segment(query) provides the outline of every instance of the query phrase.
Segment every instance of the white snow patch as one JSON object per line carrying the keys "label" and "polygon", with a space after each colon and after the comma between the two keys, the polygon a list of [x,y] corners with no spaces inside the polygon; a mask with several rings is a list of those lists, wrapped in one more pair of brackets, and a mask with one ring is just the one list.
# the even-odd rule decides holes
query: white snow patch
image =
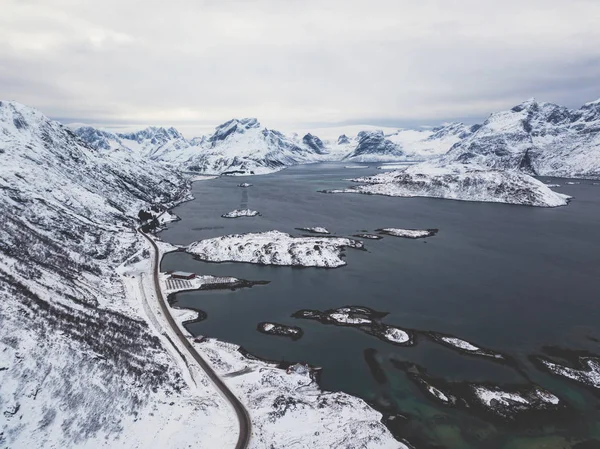
{"label": "white snow patch", "polygon": [[440,340],[450,345],[466,351],[478,351],[482,348],[480,348],[464,340],[458,338],[452,337],[440,337]]}
{"label": "white snow patch", "polygon": [[249,217],[253,217],[259,215],[259,212],[257,211],[252,210],[248,209],[237,209],[222,215],[223,218],[228,218]]}
{"label": "white snow patch", "polygon": [[388,326],[383,335],[386,339],[392,342],[397,343],[405,343],[410,341],[410,337],[408,333],[401,329],[392,326]]}
{"label": "white snow patch", "polygon": [[427,237],[427,236],[431,235],[431,232],[427,230],[404,229],[398,228],[383,228],[382,231],[390,235],[398,237],[417,238]]}
{"label": "white snow patch", "polygon": [[339,313],[334,313],[329,315],[332,319],[339,323],[356,325],[359,324],[370,324],[371,320],[365,318],[355,317],[350,316],[350,314],[341,312]]}
{"label": "white snow patch", "polygon": [[529,404],[529,401],[523,397],[517,394],[499,390],[495,390],[491,389],[481,386],[474,386],[473,388],[476,395],[481,401],[483,403],[488,407],[492,406],[492,401],[497,401],[501,404],[505,406],[510,406],[514,403]]}
{"label": "white snow patch", "polygon": [[446,403],[449,403],[450,401],[449,397],[440,390],[430,385],[427,385],[426,388],[428,392],[440,400]]}
{"label": "white snow patch", "polygon": [[301,230],[318,234],[330,234],[330,232],[327,228],[318,226],[314,227],[305,227],[299,228],[297,229]]}

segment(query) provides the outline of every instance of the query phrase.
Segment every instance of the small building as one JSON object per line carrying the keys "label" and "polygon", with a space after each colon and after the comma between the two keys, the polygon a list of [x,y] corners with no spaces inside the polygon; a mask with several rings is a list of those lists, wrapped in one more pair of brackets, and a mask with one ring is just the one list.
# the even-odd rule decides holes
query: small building
{"label": "small building", "polygon": [[195,273],[179,271],[174,271],[170,273],[170,277],[173,279],[183,279],[190,280],[195,278],[196,274]]}

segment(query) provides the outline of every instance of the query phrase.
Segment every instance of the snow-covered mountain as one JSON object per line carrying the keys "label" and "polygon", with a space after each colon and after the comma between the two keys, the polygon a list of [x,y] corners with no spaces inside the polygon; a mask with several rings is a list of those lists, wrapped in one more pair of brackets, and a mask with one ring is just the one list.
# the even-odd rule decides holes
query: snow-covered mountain
{"label": "snow-covered mountain", "polygon": [[231,173],[248,174],[268,173],[295,164],[348,159],[357,162],[371,162],[405,160],[422,160],[444,153],[455,143],[469,134],[469,128],[462,124],[450,124],[438,128],[417,130],[401,129],[386,135],[382,130],[361,130],[355,138],[342,135],[335,141],[324,141],[314,134],[307,133],[301,138],[296,134],[287,135],[279,131],[263,128],[256,118],[231,119],[216,127],[213,134],[187,140],[174,128],[151,127],[134,133],[118,134],[86,126],[77,128],[73,131],[95,149],[126,149],[156,160],[179,165],[187,171],[209,174]]}
{"label": "snow-covered mountain", "polygon": [[[473,128],[461,123],[452,123],[429,129],[401,129],[393,133],[386,134],[382,131],[360,131],[355,140],[355,147],[344,159],[360,162],[373,162],[403,160],[422,160],[431,158],[445,153],[455,144],[471,134]],[[343,135],[338,138],[338,145],[347,145],[352,142],[347,136]]]}
{"label": "snow-covered mountain", "polygon": [[253,174],[265,173],[280,169],[290,165],[318,160],[323,151],[319,146],[319,141],[312,136],[306,138],[307,143],[301,142],[278,131],[262,128],[257,119],[253,118],[233,119],[217,127],[214,132],[199,149],[197,153],[188,159],[183,165],[190,171],[205,173],[230,173]]}
{"label": "snow-covered mountain", "polygon": [[129,151],[153,160],[161,160],[167,162],[181,162],[186,160],[199,149],[195,147],[202,141],[197,138],[191,141],[186,140],[175,128],[149,127],[142,130],[130,133],[114,133],[89,126],[82,126],[74,129],[73,132],[90,146],[98,150],[112,150],[117,149]]}
{"label": "snow-covered mountain", "polygon": [[531,174],[567,177],[600,177],[600,100],[586,104],[576,111],[556,105],[529,100],[509,110],[492,114],[483,124],[470,126],[462,123],[450,123],[434,128],[387,130],[370,129],[361,131],[354,137],[343,134],[336,140],[323,140],[310,132],[301,137],[262,127],[256,118],[233,119],[217,127],[212,135],[186,140],[176,129],[151,127],[135,133],[116,134],[88,127],[79,128],[74,131],[92,147],[102,150],[124,148],[150,158],[182,166],[186,170],[211,174],[228,173],[257,174],[270,172],[290,165],[313,162],[344,160],[357,162],[418,161],[438,158],[438,166],[459,162],[499,169],[520,169]]}
{"label": "snow-covered mountain", "polygon": [[[35,110],[13,102],[0,102],[0,292],[0,414],[0,439],[2,447],[71,447],[97,439],[99,446],[104,439],[128,435],[129,443],[114,441],[114,447],[130,447],[141,442],[133,434],[144,435],[140,425],[132,424],[138,416],[152,422],[151,413],[165,417],[169,411],[159,404],[169,398],[178,404],[172,411],[181,418],[186,395],[179,392],[184,386],[180,375],[145,322],[127,301],[115,267],[141,248],[134,230],[135,218],[141,208],[154,203],[171,203],[187,192],[187,183],[177,174],[145,158],[124,152],[100,152],[84,145],[70,130]],[[150,433],[160,441],[160,421]]]}
{"label": "snow-covered mountain", "polygon": [[600,178],[600,100],[588,103],[576,110],[549,103],[541,103],[531,99],[506,111],[491,114],[489,118],[469,136],[454,145],[448,153],[438,161],[438,165],[443,165],[453,162],[459,162],[501,169],[519,169],[528,173],[547,176],[586,178]]}

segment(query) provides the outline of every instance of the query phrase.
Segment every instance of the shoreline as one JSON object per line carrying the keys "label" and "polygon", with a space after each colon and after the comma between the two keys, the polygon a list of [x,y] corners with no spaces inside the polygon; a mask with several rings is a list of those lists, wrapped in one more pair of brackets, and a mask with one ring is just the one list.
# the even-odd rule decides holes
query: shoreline
{"label": "shoreline", "polygon": [[[191,334],[185,325],[190,322],[194,322],[204,311],[196,309],[173,307],[172,302],[176,294],[182,291],[191,291],[187,290],[169,292],[167,299],[169,312],[179,329],[190,336],[192,344],[205,354],[209,351],[214,351],[214,347],[226,348],[226,351],[216,351],[217,355],[216,361],[209,358],[209,364],[222,364],[224,359],[233,352],[240,355],[244,363],[252,363],[260,365],[259,370],[274,369],[278,371],[279,375],[290,376],[285,370],[295,363],[286,361],[285,366],[279,361],[269,360],[255,355],[248,351],[242,346],[206,336],[199,338]],[[314,385],[318,391],[318,397],[334,395],[345,397],[354,403],[353,410],[367,407],[370,413],[378,416],[376,422],[385,428],[385,432],[377,437],[378,444],[374,444],[374,447],[392,447],[406,449],[410,447],[399,436],[394,434],[386,423],[394,419],[392,415],[385,414],[374,407],[362,398],[339,391],[328,391],[320,387],[317,375],[314,379],[311,377],[308,385]],[[172,209],[184,203],[195,199],[191,192],[193,183],[205,179],[193,180],[189,183],[188,194],[180,201],[172,205],[167,211],[174,216]],[[167,242],[159,241],[174,248],[170,250],[162,251],[158,254],[157,268],[159,272],[165,254],[180,250]],[[153,236],[159,239],[158,234],[167,228],[168,223],[164,223],[154,231]],[[250,287],[254,285],[263,285],[271,281],[253,281],[239,280],[239,281],[251,283]],[[337,425],[342,428],[353,421],[344,422],[337,420],[327,425]],[[209,286],[204,288],[196,288],[192,290],[230,289],[227,287],[217,287],[213,288]],[[365,411],[360,420],[361,425],[366,424],[363,416],[369,414]],[[196,317],[190,320],[189,312],[196,314]],[[229,379],[232,375],[225,374],[221,376]],[[161,283],[161,292],[165,295],[165,291]],[[251,420],[253,431],[255,427],[254,420]],[[242,288],[249,285],[242,285],[237,288]],[[317,415],[315,408],[312,413]],[[206,179],[215,179],[213,176]],[[380,446],[383,441],[384,446]]]}

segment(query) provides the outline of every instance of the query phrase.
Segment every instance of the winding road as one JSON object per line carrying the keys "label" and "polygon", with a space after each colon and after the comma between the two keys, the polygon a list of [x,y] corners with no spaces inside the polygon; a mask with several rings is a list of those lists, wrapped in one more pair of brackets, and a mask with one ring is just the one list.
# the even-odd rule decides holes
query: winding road
{"label": "winding road", "polygon": [[160,264],[159,255],[159,250],[154,240],[138,228],[138,232],[146,238],[150,243],[154,251],[153,260],[153,273],[154,285],[158,301],[162,311],[165,317],[173,331],[190,354],[233,408],[239,422],[239,436],[235,449],[246,449],[249,445],[251,434],[251,422],[250,417],[245,407],[227,386],[212,368],[196,350],[177,325],[168,309],[167,303],[162,293],[158,276]]}

